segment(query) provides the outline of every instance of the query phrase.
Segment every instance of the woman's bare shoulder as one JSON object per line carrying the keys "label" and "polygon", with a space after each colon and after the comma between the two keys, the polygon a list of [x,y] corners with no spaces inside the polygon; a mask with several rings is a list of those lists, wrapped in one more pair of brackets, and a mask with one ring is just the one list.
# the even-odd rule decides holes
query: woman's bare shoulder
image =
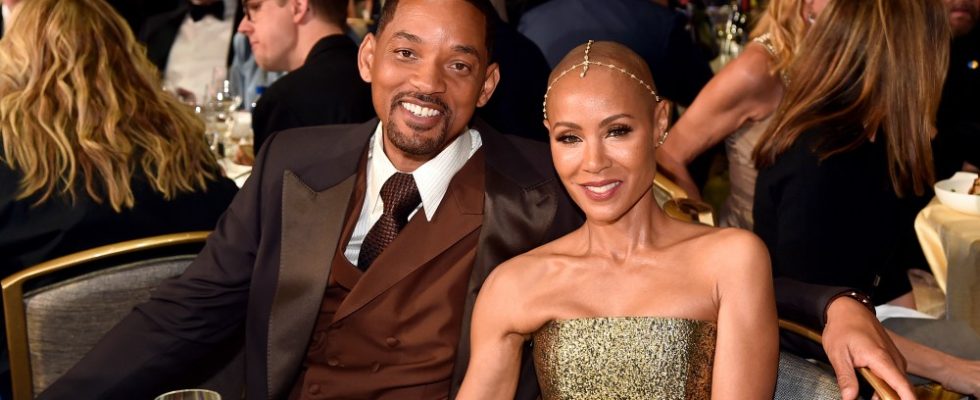
{"label": "woman's bare shoulder", "polygon": [[715,79],[722,89],[735,93],[744,98],[767,98],[781,92],[783,84],[780,77],[772,73],[773,61],[772,57],[760,44],[754,44],[746,47],[742,54],[723,68],[717,75]]}
{"label": "woman's bare shoulder", "polygon": [[761,282],[771,280],[771,266],[768,251],[764,243],[753,233],[746,230],[735,228],[712,228],[698,239],[693,247],[698,249],[697,253],[692,253],[694,264],[698,264],[711,271],[714,276],[720,281],[734,279],[743,280],[748,279]]}
{"label": "woman's bare shoulder", "polygon": [[696,224],[688,224],[686,231],[686,237],[678,243],[678,248],[686,257],[691,259],[693,265],[721,266],[730,271],[728,266],[733,265],[738,268],[747,264],[758,265],[760,260],[766,260],[764,267],[768,268],[768,252],[764,243],[753,233],[743,229],[714,227]]}
{"label": "woman's bare shoulder", "polygon": [[779,77],[772,74],[771,71],[774,64],[772,55],[760,44],[754,43],[746,47],[740,55],[729,63],[720,71],[718,75],[723,76],[730,75],[756,84],[762,81],[775,81],[777,84]]}

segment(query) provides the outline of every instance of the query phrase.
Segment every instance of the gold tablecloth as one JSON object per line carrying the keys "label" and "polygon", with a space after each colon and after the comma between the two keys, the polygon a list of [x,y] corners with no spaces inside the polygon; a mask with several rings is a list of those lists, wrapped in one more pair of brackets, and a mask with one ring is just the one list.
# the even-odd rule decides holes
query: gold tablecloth
{"label": "gold tablecloth", "polygon": [[980,216],[963,213],[950,208],[933,199],[917,216],[915,223],[915,229],[927,260],[940,286],[946,292],[947,310],[947,319],[967,321],[976,331],[980,333]]}

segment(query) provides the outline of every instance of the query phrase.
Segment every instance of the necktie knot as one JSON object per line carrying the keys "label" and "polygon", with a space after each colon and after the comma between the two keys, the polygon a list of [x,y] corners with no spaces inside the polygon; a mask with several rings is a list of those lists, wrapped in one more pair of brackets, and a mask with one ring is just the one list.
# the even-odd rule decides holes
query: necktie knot
{"label": "necktie knot", "polygon": [[391,176],[384,184],[381,189],[380,193],[383,203],[383,213],[392,215],[399,223],[404,223],[413,210],[417,207],[421,200],[419,192],[412,175],[398,172]]}
{"label": "necktie knot", "polygon": [[206,16],[211,15],[219,20],[224,20],[224,13],[225,9],[224,0],[217,0],[207,4],[191,4],[190,15],[194,22],[198,22]]}
{"label": "necktie knot", "polygon": [[382,252],[397,236],[407,223],[408,217],[421,201],[417,186],[412,175],[403,173],[394,173],[382,186],[380,193],[383,204],[383,213],[379,220],[374,224],[365,237],[358,258],[358,267],[365,271]]}

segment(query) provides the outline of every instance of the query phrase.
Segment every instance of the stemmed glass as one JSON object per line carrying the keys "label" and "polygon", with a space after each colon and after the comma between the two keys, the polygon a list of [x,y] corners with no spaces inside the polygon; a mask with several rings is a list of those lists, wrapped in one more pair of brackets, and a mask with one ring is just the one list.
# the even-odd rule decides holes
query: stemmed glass
{"label": "stemmed glass", "polygon": [[242,106],[242,96],[232,88],[229,80],[223,79],[214,87],[221,87],[212,94],[207,86],[204,93],[208,93],[206,100],[202,106],[200,113],[206,124],[206,133],[209,144],[219,158],[224,157],[232,144],[231,135],[235,124],[234,112]]}

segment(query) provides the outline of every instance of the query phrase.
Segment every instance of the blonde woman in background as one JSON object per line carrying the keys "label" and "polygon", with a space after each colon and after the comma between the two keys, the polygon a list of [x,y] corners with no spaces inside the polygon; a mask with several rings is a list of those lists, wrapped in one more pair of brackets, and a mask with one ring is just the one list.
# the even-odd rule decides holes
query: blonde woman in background
{"label": "blonde woman in background", "polygon": [[162,90],[160,78],[123,19],[103,0],[29,0],[17,6],[15,21],[0,42],[0,246],[0,273],[4,276],[47,259],[114,242],[175,232],[212,229],[237,190],[232,182],[220,177],[220,170],[204,139],[204,126],[194,113]]}
{"label": "blonde woman in background", "polygon": [[691,197],[698,199],[700,191],[687,171],[687,166],[695,157],[725,139],[731,185],[731,194],[719,213],[720,225],[752,229],[752,206],[756,172],[752,158],[752,152],[778,106],[789,78],[787,68],[808,27],[826,5],[827,0],[772,0],[752,34],[753,39],[739,56],[718,73],[702,90],[691,106],[670,130],[670,138],[656,156],[662,171],[683,187]]}
{"label": "blonde woman in background", "polygon": [[[947,66],[950,32],[946,9],[941,0],[832,0],[810,29],[789,69],[792,78],[767,130],[762,135],[753,157],[759,170],[754,199],[755,231],[767,246],[772,259],[773,275],[815,284],[852,287],[871,295],[874,303],[915,306],[907,273],[909,268],[928,268],[914,231],[915,215],[932,196],[930,189],[935,179],[931,141],[936,132],[935,120]],[[939,382],[951,390],[975,396],[980,395],[980,361],[954,357],[890,332],[891,338],[908,362],[908,372]],[[917,330],[932,333],[936,345],[967,357],[979,357],[980,339],[974,334],[958,339],[940,332],[946,326],[940,321],[921,320]]]}

